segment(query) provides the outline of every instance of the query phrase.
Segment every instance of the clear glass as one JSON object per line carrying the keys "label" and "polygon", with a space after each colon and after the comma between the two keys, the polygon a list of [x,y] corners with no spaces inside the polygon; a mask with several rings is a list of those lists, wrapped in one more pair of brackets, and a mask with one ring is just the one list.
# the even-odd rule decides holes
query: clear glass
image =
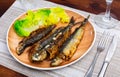
{"label": "clear glass", "polygon": [[94,20],[97,25],[102,28],[108,29],[113,28],[116,26],[118,21],[116,16],[114,14],[112,18],[110,11],[112,2],[114,1],[112,0],[106,0],[107,8],[106,7],[106,12],[105,13],[101,13],[101,14],[95,16]]}
{"label": "clear glass", "polygon": [[35,4],[35,0],[18,0],[24,9],[25,10],[35,9],[36,5]]}

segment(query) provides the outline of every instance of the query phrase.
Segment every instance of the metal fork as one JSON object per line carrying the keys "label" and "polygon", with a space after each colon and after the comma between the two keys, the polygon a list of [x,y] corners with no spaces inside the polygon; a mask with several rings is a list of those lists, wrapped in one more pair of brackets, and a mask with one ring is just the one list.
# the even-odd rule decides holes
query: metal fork
{"label": "metal fork", "polygon": [[106,44],[107,44],[109,39],[111,38],[109,37],[110,33],[104,32],[103,32],[103,34],[97,46],[97,51],[93,60],[89,68],[84,77],[92,77],[93,71],[98,57],[101,51],[102,52],[105,48]]}

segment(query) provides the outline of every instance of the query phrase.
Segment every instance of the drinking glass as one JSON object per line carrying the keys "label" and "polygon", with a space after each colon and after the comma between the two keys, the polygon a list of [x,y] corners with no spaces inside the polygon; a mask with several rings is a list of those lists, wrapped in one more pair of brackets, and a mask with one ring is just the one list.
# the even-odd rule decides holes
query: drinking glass
{"label": "drinking glass", "polygon": [[[112,0],[106,0],[106,2],[107,6],[105,14],[101,13],[101,14],[95,16],[94,20],[97,25],[102,28],[107,29],[113,28],[118,24],[115,24],[119,21],[118,20],[112,17],[111,17],[110,13],[111,15],[110,11],[112,2],[114,1]],[[114,17],[115,17],[115,16],[114,15]]]}

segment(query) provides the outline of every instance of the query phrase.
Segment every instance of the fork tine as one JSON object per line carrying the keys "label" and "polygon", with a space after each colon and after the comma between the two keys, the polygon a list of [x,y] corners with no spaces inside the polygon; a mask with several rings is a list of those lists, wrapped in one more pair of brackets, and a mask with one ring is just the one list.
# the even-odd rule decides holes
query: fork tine
{"label": "fork tine", "polygon": [[104,31],[102,34],[102,35],[98,43],[98,46],[102,44],[103,43],[106,32]]}
{"label": "fork tine", "polygon": [[105,47],[105,46],[107,43],[108,42],[110,33],[109,32],[105,32],[104,30],[103,35],[103,37],[102,35],[100,42],[99,40],[98,46]]}
{"label": "fork tine", "polygon": [[106,34],[106,31],[104,36],[105,36],[103,39],[103,41],[101,45],[103,46],[101,47],[105,47],[106,43],[107,44],[110,37],[109,38],[110,33],[108,31]]}
{"label": "fork tine", "polygon": [[104,32],[98,43],[98,47],[99,46],[102,44],[104,36]]}
{"label": "fork tine", "polygon": [[102,47],[105,47],[109,40],[110,36],[108,35],[110,35],[109,31],[106,35],[105,39],[102,45],[104,46]]}

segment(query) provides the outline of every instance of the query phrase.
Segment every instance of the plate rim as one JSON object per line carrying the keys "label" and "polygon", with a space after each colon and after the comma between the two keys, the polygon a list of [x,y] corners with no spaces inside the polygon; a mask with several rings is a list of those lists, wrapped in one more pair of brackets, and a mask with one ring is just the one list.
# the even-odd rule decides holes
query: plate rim
{"label": "plate rim", "polygon": [[[8,42],[8,37],[9,31],[12,25],[15,21],[16,20],[20,18],[21,16],[26,14],[26,12],[24,12],[21,14],[13,20],[9,27],[7,31],[6,42],[7,40],[7,47],[9,52],[14,59],[19,63],[25,66],[33,69],[42,70],[51,70],[60,69],[71,65],[79,61],[90,51],[94,44],[96,39],[96,30],[94,26],[93,25],[92,21],[90,19],[88,20],[92,26],[94,31],[94,38],[92,43],[89,48],[88,48],[84,54],[77,59],[67,64],[60,66],[47,68],[39,67],[29,65],[21,61],[14,56],[9,47]],[[85,15],[83,15],[80,13],[71,9],[66,8],[62,7],[66,10],[68,10],[76,13],[82,16],[83,17],[85,17]],[[45,8],[52,8],[50,7],[44,7],[42,8],[32,9],[32,11]]]}

